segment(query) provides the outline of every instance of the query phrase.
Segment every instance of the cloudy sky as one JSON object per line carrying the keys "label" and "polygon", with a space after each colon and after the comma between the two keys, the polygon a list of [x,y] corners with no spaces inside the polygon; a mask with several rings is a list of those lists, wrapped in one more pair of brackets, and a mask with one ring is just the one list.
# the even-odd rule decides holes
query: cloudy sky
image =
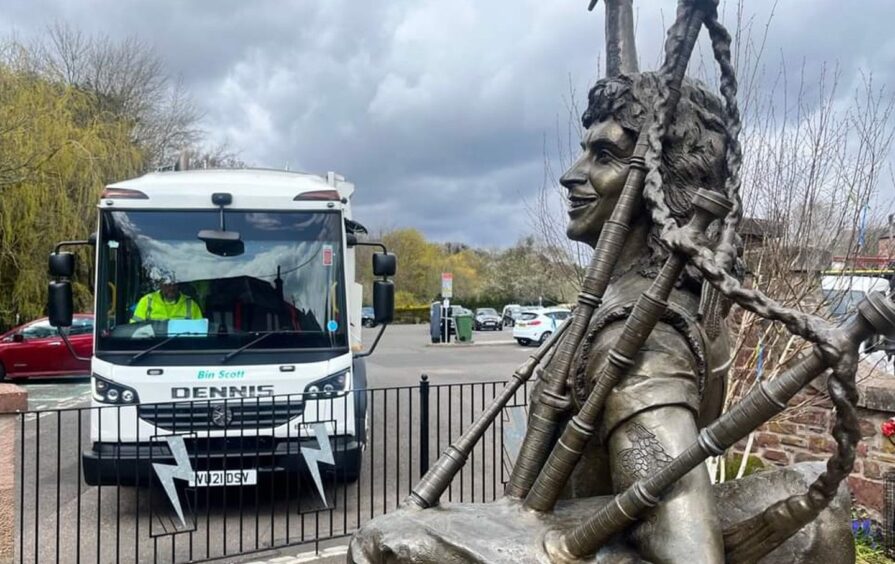
{"label": "cloudy sky", "polygon": [[[554,154],[558,128],[566,130],[570,89],[581,100],[596,76],[603,43],[602,4],[593,14],[586,11],[587,0],[292,0],[259,1],[241,0],[4,0],[0,6],[0,31],[24,37],[35,35],[57,20],[91,33],[138,37],[152,44],[174,76],[179,74],[205,114],[203,127],[214,141],[225,142],[250,164],[313,171],[338,170],[358,185],[356,218],[371,227],[415,226],[432,239],[498,247],[509,245],[533,229],[529,211],[544,180],[544,147]],[[858,3],[824,0],[750,0],[744,14],[759,42],[769,21],[763,53],[770,67],[785,59],[815,74],[824,61],[841,65],[844,98],[859,79],[859,70],[873,73],[876,81],[895,84],[895,1],[867,0]],[[657,67],[664,28],[674,15],[672,1],[635,0],[640,68]],[[728,25],[734,27],[735,3],[721,1]]]}

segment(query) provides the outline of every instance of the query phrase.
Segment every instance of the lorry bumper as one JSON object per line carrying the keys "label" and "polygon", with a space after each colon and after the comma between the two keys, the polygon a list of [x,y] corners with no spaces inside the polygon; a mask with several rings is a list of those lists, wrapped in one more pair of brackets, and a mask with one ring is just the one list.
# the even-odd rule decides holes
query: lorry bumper
{"label": "lorry bumper", "polygon": [[[208,439],[184,438],[192,471],[257,469],[259,478],[285,472],[303,472],[308,469],[301,451],[302,447],[320,450],[314,438],[277,440],[270,437],[234,437],[225,439]],[[176,465],[175,460],[166,441],[162,440],[150,443],[94,443],[92,448],[82,453],[84,480],[89,485],[148,486],[155,477],[153,464]],[[347,479],[356,479],[362,457],[363,445],[352,436],[329,437],[335,464],[321,464],[321,470],[343,476]]]}

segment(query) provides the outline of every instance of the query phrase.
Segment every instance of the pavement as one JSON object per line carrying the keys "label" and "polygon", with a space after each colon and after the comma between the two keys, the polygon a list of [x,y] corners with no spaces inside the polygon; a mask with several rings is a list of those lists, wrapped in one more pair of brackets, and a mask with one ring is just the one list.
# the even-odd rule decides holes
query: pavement
{"label": "pavement", "polygon": [[[251,560],[244,563],[247,564],[345,564],[347,553],[347,539],[344,544],[322,549],[318,551],[307,551],[290,554],[280,554],[259,560]],[[286,550],[279,550],[278,553],[289,552]]]}

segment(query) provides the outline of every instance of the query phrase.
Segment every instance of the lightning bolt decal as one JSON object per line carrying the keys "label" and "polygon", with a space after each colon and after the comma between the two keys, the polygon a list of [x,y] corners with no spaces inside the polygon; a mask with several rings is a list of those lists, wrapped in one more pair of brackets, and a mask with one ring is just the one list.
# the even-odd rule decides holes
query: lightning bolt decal
{"label": "lightning bolt decal", "polygon": [[319,463],[323,463],[334,465],[335,463],[326,424],[324,423],[316,423],[311,426],[315,437],[320,448],[301,447],[301,451],[308,468],[311,473],[319,494],[325,506],[328,506],[324,491],[320,474]]}
{"label": "lightning bolt decal", "polygon": [[194,475],[183,438],[179,436],[167,436],[163,438],[168,444],[176,463],[175,465],[153,463],[153,468],[180,520],[182,525],[186,525],[180,500],[173,479],[191,480]]}

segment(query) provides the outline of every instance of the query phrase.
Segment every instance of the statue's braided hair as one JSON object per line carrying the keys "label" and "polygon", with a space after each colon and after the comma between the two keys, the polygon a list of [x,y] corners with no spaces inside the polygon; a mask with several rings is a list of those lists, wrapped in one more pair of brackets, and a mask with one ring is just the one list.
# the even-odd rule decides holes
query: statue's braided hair
{"label": "statue's braided hair", "polygon": [[829,395],[836,409],[836,420],[832,432],[838,448],[827,462],[826,471],[793,503],[810,508],[815,514],[824,508],[834,496],[840,483],[849,475],[854,463],[856,447],[860,434],[855,405],[857,398],[855,379],[857,360],[854,347],[840,341],[839,334],[825,320],[783,306],[757,290],[745,288],[730,271],[736,260],[736,228],[741,217],[740,176],[742,153],[738,139],[741,123],[736,99],[737,83],[730,55],[731,36],[717,18],[717,13],[712,10],[704,22],[710,36],[715,58],[720,68],[720,88],[724,101],[724,125],[727,141],[725,195],[734,205],[724,222],[715,251],[702,246],[681,232],[665,197],[661,165],[665,135],[663,113],[668,111],[669,91],[665,83],[661,84],[656,116],[651,121],[646,162],[648,168],[643,195],[655,224],[661,227],[661,239],[670,249],[687,254],[705,278],[726,296],[742,307],[767,319],[781,322],[793,333],[817,345],[833,369],[828,384]]}

